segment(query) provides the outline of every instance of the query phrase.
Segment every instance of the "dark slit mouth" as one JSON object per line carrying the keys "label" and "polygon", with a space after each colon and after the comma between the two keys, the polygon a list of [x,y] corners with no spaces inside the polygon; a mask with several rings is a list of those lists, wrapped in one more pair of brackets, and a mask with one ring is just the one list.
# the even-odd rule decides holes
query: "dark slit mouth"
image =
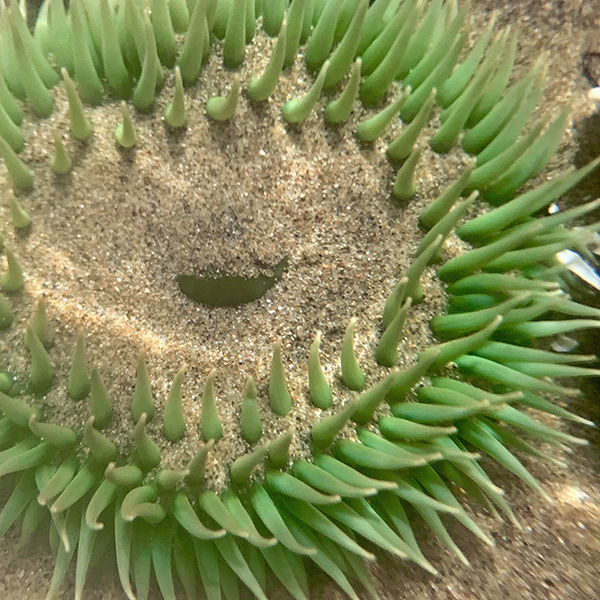
{"label": "dark slit mouth", "polygon": [[278,283],[288,266],[288,255],[286,254],[272,270],[272,276],[264,275],[250,278],[234,275],[226,275],[215,277],[206,277],[186,275],[182,275],[177,278],[177,282],[181,291],[189,298],[198,303],[213,307],[234,307],[254,301],[262,297],[269,290]]}

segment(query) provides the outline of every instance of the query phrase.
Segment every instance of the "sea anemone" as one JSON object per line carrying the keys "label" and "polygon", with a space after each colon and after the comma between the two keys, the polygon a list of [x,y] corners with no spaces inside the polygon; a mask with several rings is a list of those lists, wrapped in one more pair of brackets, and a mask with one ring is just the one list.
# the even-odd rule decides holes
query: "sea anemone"
{"label": "sea anemone", "polygon": [[[520,80],[511,81],[517,38],[510,28],[494,33],[494,19],[467,51],[464,24],[469,2],[407,0],[194,0],[73,0],[66,11],[61,0],[44,1],[31,35],[17,4],[3,5],[0,23],[0,152],[6,168],[7,230],[0,310],[4,367],[0,380],[0,480],[8,498],[0,513],[0,535],[20,521],[23,545],[46,526],[57,561],[47,598],[56,597],[71,563],[75,563],[75,598],[81,598],[88,571],[108,550],[127,598],[148,598],[153,574],[164,599],[175,599],[178,578],[186,596],[237,599],[245,588],[261,599],[274,578],[297,600],[310,597],[308,571],[316,565],[353,599],[358,585],[377,598],[367,566],[381,550],[436,572],[421,550],[412,526],[418,514],[444,545],[469,564],[439,515],[453,516],[485,544],[494,544],[456,498],[463,492],[519,525],[500,488],[487,474],[478,458],[490,457],[548,498],[516,454],[557,462],[538,442],[560,446],[586,442],[549,425],[528,409],[590,424],[550,399],[579,393],[549,378],[594,376],[593,356],[558,353],[538,343],[538,339],[598,325],[598,311],[570,299],[568,271],[555,255],[568,248],[584,253],[596,226],[572,229],[566,225],[597,207],[597,201],[544,217],[543,210],[592,171],[599,161],[518,194],[522,185],[540,173],[557,149],[569,116],[566,110],[550,123],[531,120],[543,89],[548,57],[542,56]],[[415,175],[424,159],[452,173],[441,193],[424,207],[413,201],[420,185]],[[296,305],[278,292],[295,281]],[[173,361],[186,362],[166,385]],[[134,383],[132,346],[140,349]],[[203,392],[185,395],[186,379]],[[432,345],[426,322],[440,344]]]}

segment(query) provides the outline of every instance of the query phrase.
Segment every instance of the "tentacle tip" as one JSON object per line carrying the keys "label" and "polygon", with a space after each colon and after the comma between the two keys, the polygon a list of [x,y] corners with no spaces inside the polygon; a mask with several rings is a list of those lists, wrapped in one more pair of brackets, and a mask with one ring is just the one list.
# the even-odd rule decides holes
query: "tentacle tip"
{"label": "tentacle tip", "polygon": [[582,396],[582,392],[580,389],[572,388],[563,388],[562,392],[566,395],[572,397]]}
{"label": "tentacle tip", "polygon": [[542,489],[540,493],[542,497],[549,505],[555,505],[557,504],[557,500],[551,496],[546,492]]}
{"label": "tentacle tip", "polygon": [[517,518],[510,519],[514,526],[519,532],[523,533],[524,531],[524,529],[520,522],[515,519]]}
{"label": "tentacle tip", "polygon": [[433,565],[427,561],[422,561],[418,563],[423,569],[424,569],[432,575],[435,576],[439,576],[439,571],[433,567]]}

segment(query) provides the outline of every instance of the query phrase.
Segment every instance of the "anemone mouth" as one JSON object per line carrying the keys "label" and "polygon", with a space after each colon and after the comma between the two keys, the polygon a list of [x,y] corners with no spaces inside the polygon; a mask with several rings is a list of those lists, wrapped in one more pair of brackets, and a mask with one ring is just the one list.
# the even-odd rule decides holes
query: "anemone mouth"
{"label": "anemone mouth", "polygon": [[215,307],[236,307],[259,299],[263,296],[274,286],[279,282],[288,267],[288,255],[286,254],[272,269],[272,275],[262,274],[252,277],[244,277],[240,275],[207,275],[199,276],[181,275],[177,277],[177,283],[181,291],[189,298],[200,304]]}
{"label": "anemone mouth", "polygon": [[[33,218],[30,235],[9,235],[28,276],[24,294],[13,296],[19,325],[30,318],[35,297],[46,295],[54,339],[48,345],[54,371],[50,376],[39,310],[24,342],[14,327],[3,338],[12,351],[6,366],[26,372],[28,351],[32,354],[30,382],[43,380],[44,389],[25,393],[3,373],[0,476],[16,474],[18,482],[0,515],[0,530],[20,515],[20,497],[27,500],[26,520],[39,516],[38,502],[49,506],[51,539],[62,557],[78,544],[75,595],[79,598],[97,539],[112,544],[125,592],[131,597],[132,576],[141,596],[147,595],[151,564],[164,598],[174,598],[172,572],[176,569],[188,594],[209,567],[222,573],[207,589],[237,599],[238,577],[257,597],[263,599],[265,563],[296,599],[307,597],[304,556],[312,558],[351,598],[357,597],[349,581],[354,575],[375,596],[361,560],[373,555],[355,542],[358,535],[429,570],[404,513],[403,502],[415,508],[463,563],[468,563],[435,512],[451,513],[485,543],[492,544],[450,491],[460,485],[477,498],[485,495],[514,521],[500,489],[475,462],[480,449],[548,497],[506,445],[534,456],[545,456],[505,427],[506,423],[548,443],[583,443],[508,405],[523,404],[578,421],[578,417],[531,392],[575,392],[546,380],[547,375],[588,375],[596,372],[570,363],[589,363],[590,356],[574,356],[566,361],[529,346],[529,340],[562,329],[556,322],[535,320],[561,306],[565,314],[597,317],[597,313],[558,295],[563,284],[537,264],[552,262],[556,247],[587,242],[584,235],[553,227],[562,221],[526,223],[542,192],[508,201],[520,184],[539,171],[550,157],[566,121],[564,113],[546,129],[540,124],[518,136],[534,109],[543,79],[543,61],[497,102],[506,110],[500,151],[488,131],[475,133],[483,83],[493,80],[503,90],[516,43],[507,31],[490,42],[493,49],[509,49],[499,64],[492,49],[478,70],[477,47],[449,78],[466,37],[458,34],[465,14],[455,2],[401,3],[388,13],[384,3],[376,41],[390,29],[389,56],[402,46],[390,24],[404,10],[405,23],[434,25],[432,45],[403,73],[414,88],[384,110],[416,124],[390,130],[398,135],[386,153],[401,164],[392,188],[402,202],[414,197],[413,170],[421,156],[430,163],[418,195],[407,207],[389,203],[390,173],[381,141],[365,150],[350,133],[370,141],[376,110],[356,109],[344,125],[326,130],[307,108],[330,76],[342,80],[352,61],[368,2],[356,3],[357,12],[342,10],[339,45],[314,79],[295,64],[274,95],[261,109],[241,99],[232,120],[230,99],[238,94],[214,98],[229,87],[230,76],[213,56],[200,77],[209,84],[187,92],[188,128],[175,133],[161,119],[167,96],[154,97],[159,56],[167,66],[175,61],[176,39],[162,27],[184,4],[154,2],[152,21],[140,10],[145,49],[132,103],[144,113],[133,118],[139,138],[135,151],[114,147],[117,106],[111,103],[84,111],[96,126],[92,139],[72,145],[72,172],[58,180],[43,163],[53,128],[68,128],[67,104],[59,91],[51,118],[23,129],[33,139],[22,155],[36,177],[36,188],[21,200]],[[283,247],[290,255],[295,274],[254,304],[210,310],[190,306],[175,294],[181,271],[233,267],[248,280],[259,262],[277,263]],[[475,196],[451,206],[469,186],[508,206],[470,220],[457,231],[480,248],[469,247],[451,236],[437,274],[450,285],[450,314],[442,315],[446,294],[428,266]],[[224,34],[224,63],[240,62],[247,23],[237,4],[220,4],[229,16],[207,12]],[[145,430],[155,406],[139,390],[149,383],[143,353],[133,396],[134,425],[126,427],[133,392],[133,355],[141,346],[155,373],[151,387],[159,400],[156,420]],[[455,361],[462,372],[487,380],[486,390],[441,376],[433,384],[409,391],[423,377]],[[260,399],[269,396],[272,412],[259,410],[268,443],[256,446],[256,389],[251,379],[244,390],[242,408],[240,371],[258,374]],[[461,129],[472,119],[462,144],[506,165],[477,172],[454,145]],[[100,3],[102,28],[93,30],[98,14],[72,5],[73,37],[80,37],[83,17],[95,35],[106,36],[108,3]],[[93,371],[90,403],[83,335],[80,333],[71,359],[73,329],[85,326],[89,357],[111,374],[104,388]],[[262,33],[248,52],[241,79],[265,67],[262,51],[273,44]],[[19,51],[28,38],[13,21],[0,21],[23,71],[32,70]],[[446,69],[438,100],[446,108],[433,128],[427,125],[434,100],[431,77]],[[374,105],[387,93],[376,76],[362,82],[360,98]],[[302,2],[294,0],[287,14],[290,31],[285,43],[301,37]],[[462,176],[422,212],[422,199],[455,170]],[[80,69],[80,92],[95,104],[104,93]],[[39,86],[24,90],[38,113],[48,113],[49,99]],[[575,184],[592,166],[542,189],[550,194]],[[360,314],[361,338],[357,345],[365,376],[356,362],[351,315]],[[11,254],[5,292],[23,285]],[[106,40],[100,41],[110,86],[123,91],[109,67]],[[65,577],[65,559],[58,561],[49,596]],[[0,144],[16,188],[20,167]],[[26,217],[12,199],[10,217],[18,230]],[[76,462],[69,453],[81,434],[85,450]],[[330,123],[341,110],[339,102],[325,106],[325,118]],[[413,144],[422,129],[434,152]],[[351,88],[362,61],[355,62],[345,90]],[[265,28],[281,6],[265,8]],[[193,110],[205,105],[213,123]],[[190,382],[182,392],[183,367],[189,363],[186,377]],[[114,518],[115,531],[97,519]],[[388,371],[395,363],[408,367],[399,373]]]}

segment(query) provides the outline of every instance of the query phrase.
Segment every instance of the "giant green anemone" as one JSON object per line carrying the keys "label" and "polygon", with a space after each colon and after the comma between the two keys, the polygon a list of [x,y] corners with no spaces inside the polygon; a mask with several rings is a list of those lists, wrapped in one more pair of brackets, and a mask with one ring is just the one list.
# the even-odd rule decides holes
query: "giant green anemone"
{"label": "giant green anemone", "polygon": [[[0,513],[0,535],[18,525],[23,545],[46,533],[57,559],[47,598],[56,597],[73,562],[76,598],[82,597],[87,574],[103,559],[113,564],[126,597],[144,599],[155,584],[163,597],[262,598],[275,580],[296,600],[310,597],[310,572],[318,567],[350,597],[377,596],[367,565],[387,552],[435,574],[413,531],[418,518],[464,563],[469,563],[440,517],[455,518],[485,545],[494,543],[457,499],[465,494],[519,526],[499,484],[485,470],[493,460],[543,496],[549,497],[518,456],[559,462],[548,447],[586,442],[548,424],[545,414],[586,424],[559,401],[578,392],[553,380],[593,375],[592,356],[555,352],[545,341],[558,334],[598,326],[598,312],[569,297],[570,273],[556,255],[569,248],[583,253],[595,227],[571,228],[569,223],[596,208],[597,201],[550,215],[543,211],[596,167],[596,162],[520,192],[554,155],[569,115],[564,111],[549,123],[534,119],[548,63],[544,55],[520,79],[512,76],[517,42],[515,32],[490,25],[470,44],[464,25],[470,4],[438,0],[150,0],[72,0],[45,0],[31,34],[17,5],[2,3],[0,26],[0,154],[3,159],[5,270],[1,280],[0,483],[7,499]],[[424,161],[443,185],[418,177]]]}

